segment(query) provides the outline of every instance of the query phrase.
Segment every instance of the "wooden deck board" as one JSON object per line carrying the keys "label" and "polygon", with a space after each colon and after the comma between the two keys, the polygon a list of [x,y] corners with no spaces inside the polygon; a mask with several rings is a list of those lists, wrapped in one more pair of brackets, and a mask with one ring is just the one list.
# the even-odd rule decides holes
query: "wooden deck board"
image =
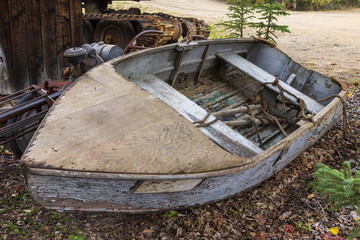
{"label": "wooden deck board", "polygon": [[40,126],[22,159],[29,169],[34,168],[40,168],[117,173],[144,173],[148,174],[161,173],[173,174],[180,173],[202,172],[233,167],[248,164],[250,159],[237,156],[226,151],[212,141],[189,121],[156,97],[115,73],[111,65],[106,63],[99,68],[94,69],[80,79],[64,93],[62,97],[56,103]]}

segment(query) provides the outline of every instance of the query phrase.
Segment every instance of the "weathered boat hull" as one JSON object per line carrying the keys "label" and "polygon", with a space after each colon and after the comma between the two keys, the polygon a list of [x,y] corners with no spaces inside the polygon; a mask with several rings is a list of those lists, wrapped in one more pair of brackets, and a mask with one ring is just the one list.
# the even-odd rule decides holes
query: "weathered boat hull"
{"label": "weathered boat hull", "polygon": [[[44,120],[33,140],[22,160],[24,166],[27,186],[34,199],[43,206],[50,209],[97,211],[115,211],[136,213],[154,211],[163,211],[176,208],[182,208],[204,204],[223,199],[256,186],[283,168],[315,142],[335,124],[342,111],[342,105],[339,98],[335,98],[313,117],[314,122],[306,121],[298,122],[299,127],[289,135],[262,152],[245,157],[240,164],[217,169],[216,166],[203,171],[190,171],[184,170],[176,172],[159,172],[142,170],[142,172],[100,171],[91,170],[85,165],[83,169],[73,170],[68,168],[54,167],[49,159],[48,166],[41,164],[35,165],[31,156],[31,151],[36,151],[37,138],[47,135],[40,130],[51,122],[52,117],[56,116],[55,112],[49,111],[48,122]],[[137,56],[147,57],[154,52],[158,52],[175,49],[174,45],[136,54],[103,64],[100,68],[94,69],[84,76],[85,79],[103,77],[102,81],[108,82],[128,76],[125,72],[122,77],[112,69],[126,66],[127,61],[136,60]],[[252,43],[252,40],[228,40],[230,44]],[[342,90],[337,93],[342,97],[346,97],[346,91]],[[160,99],[171,106],[171,99]],[[55,155],[59,150],[52,147]],[[151,63],[148,63],[147,69],[152,67]],[[81,81],[86,81],[81,79],[76,84],[81,85]],[[101,84],[91,88],[100,88]],[[216,41],[207,42],[214,45]],[[163,71],[159,75],[168,73]],[[128,75],[132,74],[130,69]],[[204,47],[208,43],[204,42]]]}
{"label": "weathered boat hull", "polygon": [[[33,169],[25,175],[29,191],[36,201],[46,208],[53,209],[93,211],[114,211],[138,213],[142,212],[163,210],[200,205],[226,198],[256,186],[283,168],[303,152],[332,127],[335,122],[334,118],[338,117],[342,110],[342,105],[339,100],[335,100],[327,107],[331,108],[331,112],[327,112],[314,119],[319,124],[306,123],[288,139],[279,143],[262,156],[254,158],[253,167],[247,169],[237,168],[210,173],[179,175],[135,175],[61,171],[62,170],[51,170]],[[186,184],[201,183],[191,190],[176,192],[150,193],[133,193],[133,187],[139,185],[140,181],[146,181],[165,184]]]}

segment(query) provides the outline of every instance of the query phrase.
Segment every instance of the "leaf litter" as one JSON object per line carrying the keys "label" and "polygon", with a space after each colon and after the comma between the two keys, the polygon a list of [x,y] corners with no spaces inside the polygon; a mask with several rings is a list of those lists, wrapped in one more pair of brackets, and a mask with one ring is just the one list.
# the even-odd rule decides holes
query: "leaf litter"
{"label": "leaf litter", "polygon": [[[355,225],[358,217],[352,208],[343,208],[335,212],[331,210],[331,205],[317,193],[308,188],[307,184],[313,180],[312,174],[316,169],[316,164],[321,162],[328,165],[332,168],[341,169],[342,162],[347,160],[351,163],[354,171],[360,168],[360,146],[359,139],[348,139],[342,144],[342,120],[340,120],[327,134],[289,165],[259,186],[245,193],[239,194],[231,198],[208,205],[164,213],[138,214],[75,212],[59,212],[47,210],[34,203],[25,189],[20,164],[9,151],[4,151],[0,157],[0,239],[142,239],[316,239],[345,239]],[[348,115],[354,136],[360,136],[360,90],[356,88],[347,102]]]}

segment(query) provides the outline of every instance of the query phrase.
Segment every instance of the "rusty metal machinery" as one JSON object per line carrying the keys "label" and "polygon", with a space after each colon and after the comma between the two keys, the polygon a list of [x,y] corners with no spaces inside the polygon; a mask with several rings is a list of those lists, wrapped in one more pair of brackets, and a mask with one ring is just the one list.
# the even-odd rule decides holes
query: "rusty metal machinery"
{"label": "rusty metal machinery", "polygon": [[111,13],[107,13],[105,14],[84,14],[84,22],[86,22],[86,28],[90,28],[89,24],[94,27],[93,36],[90,34],[93,30],[84,29],[88,37],[87,42],[97,42],[102,41],[111,44],[118,45],[124,48],[137,33],[148,30],[155,30],[162,31],[163,35],[159,36],[155,39],[151,37],[144,36],[138,40],[138,44],[147,47],[154,47],[177,41],[182,36],[183,32],[181,21],[174,19],[168,20],[152,15],[134,15]]}
{"label": "rusty metal machinery", "polygon": [[108,9],[108,5],[113,1],[105,0],[83,0],[85,11],[83,18],[84,34],[84,42],[90,43],[103,41],[103,42],[120,46],[124,49],[134,36],[146,30],[156,30],[164,33],[161,35],[142,35],[137,41],[137,45],[145,47],[154,47],[178,41],[181,36],[185,38],[188,34],[193,35],[201,35],[206,36],[208,33],[208,26],[201,20],[194,18],[189,18],[177,17],[161,13],[141,13],[140,8],[132,8],[125,10],[120,10]]}
{"label": "rusty metal machinery", "polygon": [[64,68],[61,72],[61,76],[67,81],[54,81],[47,79],[44,84],[34,85],[30,87],[6,96],[0,98],[0,145],[7,143],[17,158],[21,157],[39,124],[55,101],[68,86],[80,76],[89,70],[106,61],[124,54],[123,50],[117,46],[101,43],[91,45],[85,44],[81,47],[75,47],[67,49],[63,55],[69,66]]}
{"label": "rusty metal machinery", "polygon": [[[68,86],[68,82],[62,82],[56,86],[54,84],[51,80],[47,80],[42,86],[33,85],[30,87],[7,96],[0,98],[0,106],[1,110],[0,115],[0,123],[4,125],[0,130],[0,146],[8,142],[11,149],[19,159],[25,150],[30,140],[41,121],[54,102],[62,93],[62,88]],[[54,88],[60,89],[58,91]]]}

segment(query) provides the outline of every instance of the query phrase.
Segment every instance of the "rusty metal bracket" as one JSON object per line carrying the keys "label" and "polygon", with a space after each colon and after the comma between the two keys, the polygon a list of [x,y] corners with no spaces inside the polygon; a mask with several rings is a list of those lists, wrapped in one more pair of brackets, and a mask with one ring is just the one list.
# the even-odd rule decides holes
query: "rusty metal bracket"
{"label": "rusty metal bracket", "polygon": [[269,46],[273,48],[277,47],[276,46],[275,44],[263,38],[258,37],[254,37],[253,39],[258,42],[262,42]]}
{"label": "rusty metal bracket", "polygon": [[349,88],[348,87],[345,83],[340,80],[337,79],[332,76],[330,77],[333,82],[338,83],[341,87],[343,91],[345,91]]}

